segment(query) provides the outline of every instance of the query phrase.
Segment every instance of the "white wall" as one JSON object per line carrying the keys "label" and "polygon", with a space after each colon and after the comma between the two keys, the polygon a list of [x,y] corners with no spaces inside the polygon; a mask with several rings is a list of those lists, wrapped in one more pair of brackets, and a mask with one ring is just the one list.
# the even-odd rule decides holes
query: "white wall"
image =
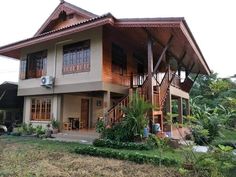
{"label": "white wall", "polygon": [[[47,75],[54,76],[54,72],[55,74],[55,85],[73,84],[91,82],[102,81],[102,27],[98,27],[100,28],[93,29],[75,34],[70,36],[55,40],[41,45],[33,46],[26,48],[21,51],[21,58],[26,58],[27,54],[38,51],[47,49],[48,53],[47,58]],[[79,41],[87,40],[88,38],[90,41],[91,56],[90,61],[90,72],[84,72],[72,74],[68,74],[64,75],[62,74],[63,54],[63,46],[71,43],[75,43]],[[18,89],[36,88],[40,87],[40,78],[36,79],[19,80]]]}

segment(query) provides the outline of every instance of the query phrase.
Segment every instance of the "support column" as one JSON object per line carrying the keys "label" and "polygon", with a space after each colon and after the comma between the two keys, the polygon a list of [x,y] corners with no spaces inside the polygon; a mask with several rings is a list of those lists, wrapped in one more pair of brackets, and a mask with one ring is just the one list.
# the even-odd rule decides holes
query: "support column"
{"label": "support column", "polygon": [[[148,43],[147,47],[148,55],[148,85],[149,83],[148,90],[148,99],[151,104],[153,104],[153,85],[152,81],[153,65],[153,56],[152,45],[152,41],[151,36],[148,36]],[[153,116],[153,111],[151,108],[149,115],[149,127],[152,133]]]}
{"label": "support column", "polygon": [[166,113],[171,114],[168,116],[170,116],[168,121],[170,121],[171,123],[169,124],[165,124],[164,131],[166,132],[170,132],[169,136],[172,136],[172,104],[171,94],[169,92],[166,98]]}
{"label": "support column", "polygon": [[183,121],[183,106],[182,97],[179,97],[178,100],[178,122],[181,126],[179,127],[182,127]]}
{"label": "support column", "polygon": [[189,116],[190,114],[190,104],[189,99],[186,99],[186,115]]}
{"label": "support column", "polygon": [[103,108],[104,116],[110,108],[110,91],[106,91],[104,92],[103,101]]}

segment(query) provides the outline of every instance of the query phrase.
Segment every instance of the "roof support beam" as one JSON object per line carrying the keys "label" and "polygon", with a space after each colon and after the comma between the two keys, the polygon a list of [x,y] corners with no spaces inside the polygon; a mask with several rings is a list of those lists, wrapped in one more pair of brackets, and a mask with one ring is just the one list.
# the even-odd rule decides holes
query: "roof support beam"
{"label": "roof support beam", "polygon": [[195,65],[195,62],[193,62],[189,70],[186,70],[186,77],[188,77]]}
{"label": "roof support beam", "polygon": [[168,41],[166,45],[163,49],[161,54],[157,62],[153,71],[153,73],[156,73],[159,66],[161,62],[164,57],[164,55],[165,55],[167,50],[170,46],[170,44],[173,38],[172,34]]}
{"label": "roof support beam", "polygon": [[[143,29],[145,32],[146,33],[151,36],[152,40],[158,44],[163,48],[166,46],[152,34],[147,28],[143,28]],[[173,53],[174,52],[169,51],[167,51],[169,54],[178,60],[180,59]],[[186,69],[187,67],[187,66],[183,64],[182,64]]]}

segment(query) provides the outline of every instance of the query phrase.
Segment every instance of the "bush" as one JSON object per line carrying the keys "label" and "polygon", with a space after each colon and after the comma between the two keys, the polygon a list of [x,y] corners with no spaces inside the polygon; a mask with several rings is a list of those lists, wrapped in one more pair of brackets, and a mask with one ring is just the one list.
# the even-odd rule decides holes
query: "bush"
{"label": "bush", "polygon": [[220,145],[229,146],[235,149],[236,149],[236,140],[226,140],[222,139],[220,140],[216,140],[212,142],[212,145],[216,146]]}
{"label": "bush", "polygon": [[216,148],[213,152],[204,154],[200,156],[197,160],[195,167],[199,174],[202,174],[202,176],[212,176],[216,177],[225,176],[232,176],[231,171],[236,169],[236,157],[230,152],[228,147],[222,148],[224,146],[221,146],[221,148],[217,149]]}
{"label": "bush", "polygon": [[11,134],[16,136],[25,135],[34,135],[39,136],[45,134],[45,129],[42,129],[44,128],[40,125],[39,125],[35,127],[32,126],[32,124],[28,124],[24,123],[19,127],[18,127],[16,132],[15,132]]}
{"label": "bush", "polygon": [[120,108],[121,110],[124,114],[124,116],[120,122],[113,125],[109,128],[105,128],[104,122],[102,120],[98,121],[96,127],[96,131],[100,133],[102,138],[107,139],[124,142],[131,142],[139,140],[141,140],[143,136],[144,130],[144,129],[147,125],[148,119],[146,118],[148,110],[152,109],[152,105],[146,102],[143,98],[139,96],[137,92],[135,92],[130,99],[129,105],[126,107],[122,107]]}
{"label": "bush", "polygon": [[169,158],[165,157],[161,158],[157,156],[150,156],[136,152],[124,152],[116,150],[110,149],[103,149],[95,147],[89,146],[85,146],[87,147],[78,147],[75,149],[75,153],[101,157],[112,158],[122,160],[127,160],[142,164],[145,163],[150,163],[155,165],[159,165],[159,163],[161,160],[163,165],[169,166],[178,165],[179,163],[176,159],[172,158]]}
{"label": "bush", "polygon": [[59,129],[60,123],[58,120],[53,119],[52,121],[51,119],[51,124],[53,129]]}
{"label": "bush", "polygon": [[105,123],[103,119],[99,119],[96,124],[96,132],[101,133],[105,130]]}
{"label": "bush", "polygon": [[102,133],[101,137],[104,139],[108,139],[116,141],[125,142],[127,142],[134,141],[133,136],[132,138],[126,128],[123,127],[121,123],[118,123],[114,125],[110,128],[105,128],[103,132]]}
{"label": "bush", "polygon": [[93,143],[94,146],[97,147],[105,147],[117,149],[121,149],[138,150],[148,150],[153,149],[153,146],[150,145],[145,143],[140,143],[128,142],[124,142],[114,141],[107,139],[96,139]]}
{"label": "bush", "polygon": [[37,127],[36,125],[35,132],[37,136],[44,135],[45,133],[45,129],[42,129],[44,128],[40,125],[38,125]]}

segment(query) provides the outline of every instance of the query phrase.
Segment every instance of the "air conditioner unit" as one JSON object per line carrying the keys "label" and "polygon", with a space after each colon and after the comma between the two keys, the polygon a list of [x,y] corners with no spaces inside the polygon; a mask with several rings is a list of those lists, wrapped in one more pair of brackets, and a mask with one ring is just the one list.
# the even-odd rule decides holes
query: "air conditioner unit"
{"label": "air conditioner unit", "polygon": [[47,88],[52,88],[54,83],[54,78],[51,76],[42,76],[41,79],[41,86],[43,86]]}

